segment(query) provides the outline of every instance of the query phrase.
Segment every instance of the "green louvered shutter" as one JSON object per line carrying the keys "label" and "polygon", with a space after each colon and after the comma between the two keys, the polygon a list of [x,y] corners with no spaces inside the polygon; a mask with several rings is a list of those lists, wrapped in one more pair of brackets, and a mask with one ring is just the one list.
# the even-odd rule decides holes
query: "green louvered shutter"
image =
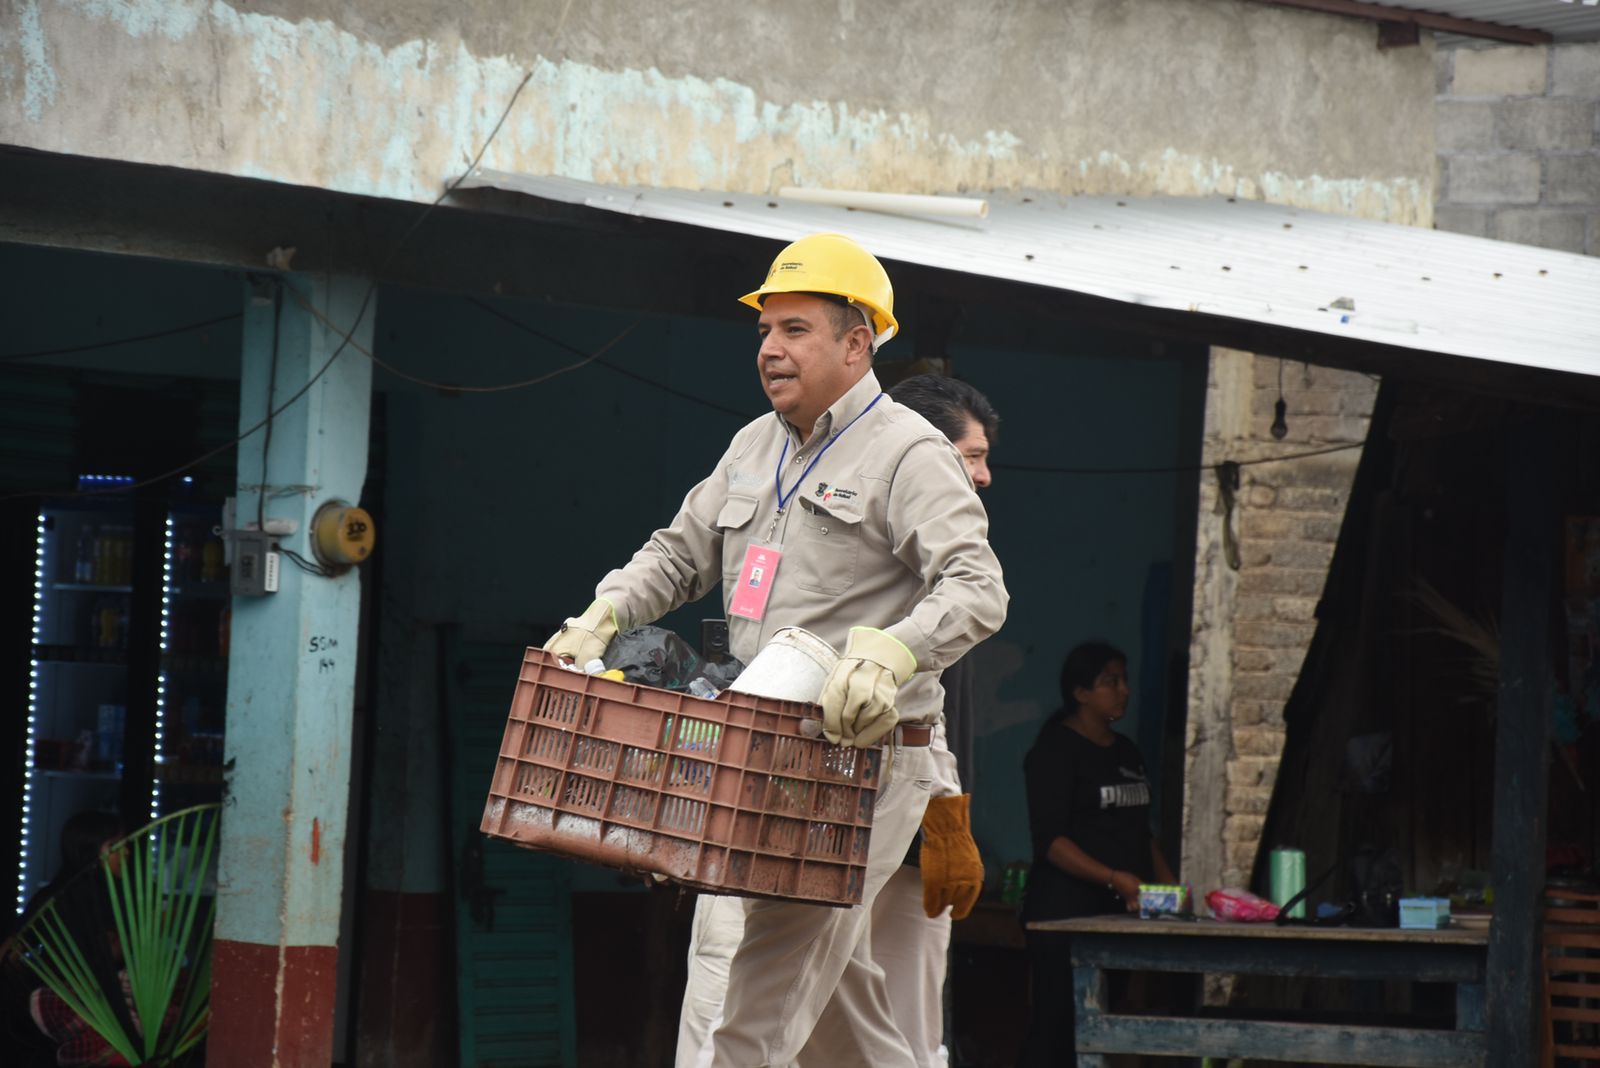
{"label": "green louvered shutter", "polygon": [[456,896],[457,991],[461,1062],[467,1068],[574,1068],[576,1055],[570,896],[571,862],[485,838],[478,829],[526,641],[488,640],[453,629],[448,640],[448,691],[452,773],[452,842],[458,877]]}

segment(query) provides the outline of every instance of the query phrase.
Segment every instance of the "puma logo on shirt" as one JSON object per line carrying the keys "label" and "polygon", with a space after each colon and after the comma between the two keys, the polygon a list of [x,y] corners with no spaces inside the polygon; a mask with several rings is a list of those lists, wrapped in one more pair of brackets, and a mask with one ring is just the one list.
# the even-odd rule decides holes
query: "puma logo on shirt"
{"label": "puma logo on shirt", "polygon": [[1100,809],[1131,807],[1149,805],[1151,801],[1150,789],[1148,783],[1141,782],[1116,785],[1108,785],[1100,787]]}

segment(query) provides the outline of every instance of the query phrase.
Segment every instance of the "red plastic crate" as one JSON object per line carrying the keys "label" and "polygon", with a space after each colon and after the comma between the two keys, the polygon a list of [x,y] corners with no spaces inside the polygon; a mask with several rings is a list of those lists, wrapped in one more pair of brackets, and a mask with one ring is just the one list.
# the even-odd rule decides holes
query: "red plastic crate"
{"label": "red plastic crate", "polygon": [[480,827],[484,833],[513,843],[631,872],[655,872],[682,884],[721,893],[847,906],[861,903],[882,749],[835,746],[802,733],[801,721],[821,717],[817,706],[723,692],[715,700],[563,670],[546,652],[527,649]]}

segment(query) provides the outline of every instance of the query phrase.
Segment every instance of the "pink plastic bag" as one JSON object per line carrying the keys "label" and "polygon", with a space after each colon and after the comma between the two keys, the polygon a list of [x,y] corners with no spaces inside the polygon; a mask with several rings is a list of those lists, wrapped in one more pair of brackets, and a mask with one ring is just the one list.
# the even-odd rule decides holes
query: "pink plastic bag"
{"label": "pink plastic bag", "polygon": [[1206,895],[1206,901],[1216,919],[1231,922],[1270,922],[1276,919],[1280,911],[1278,906],[1267,900],[1245,890],[1236,888],[1226,888],[1212,891]]}

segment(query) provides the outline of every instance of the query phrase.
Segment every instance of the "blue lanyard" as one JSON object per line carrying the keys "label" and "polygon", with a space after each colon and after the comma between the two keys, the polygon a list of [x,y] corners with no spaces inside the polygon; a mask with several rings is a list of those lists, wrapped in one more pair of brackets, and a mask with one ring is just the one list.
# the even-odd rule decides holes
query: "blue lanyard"
{"label": "blue lanyard", "polygon": [[775,485],[778,497],[777,515],[774,520],[774,530],[787,505],[829,448],[861,418],[867,414],[885,394],[880,392],[865,409],[831,437],[816,453],[788,492],[784,492],[781,482],[781,474],[787,455],[788,442],[787,433],[775,473]]}

